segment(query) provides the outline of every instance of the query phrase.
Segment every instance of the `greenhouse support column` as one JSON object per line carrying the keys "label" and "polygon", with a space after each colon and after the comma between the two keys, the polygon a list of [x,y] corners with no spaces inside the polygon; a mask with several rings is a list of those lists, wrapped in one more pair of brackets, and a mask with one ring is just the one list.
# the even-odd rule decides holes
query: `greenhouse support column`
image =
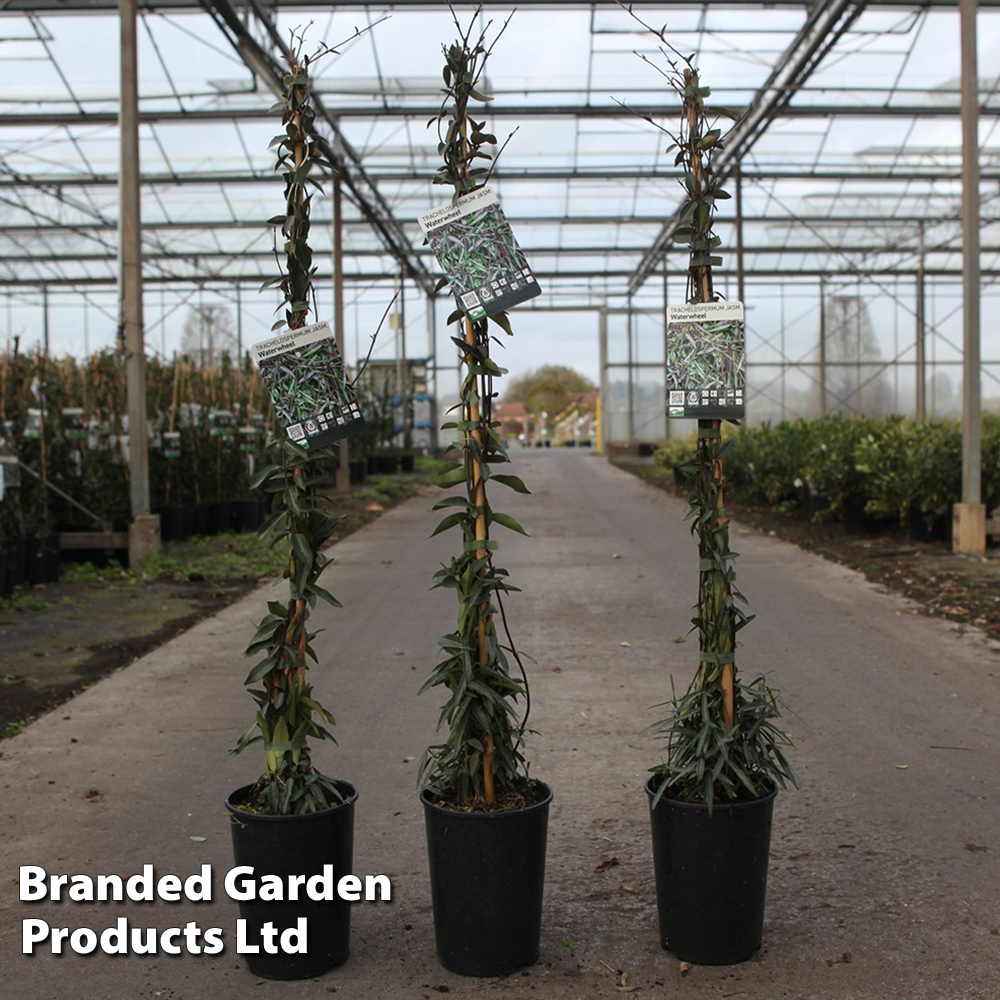
{"label": "greenhouse support column", "polygon": [[[343,224],[342,207],[342,188],[340,172],[335,172],[333,178],[332,205],[332,263],[333,285],[333,323],[337,345],[346,367],[346,352],[344,322]],[[350,490],[349,444],[347,439],[342,439],[338,444],[338,462],[336,474],[336,492],[347,494]]]}
{"label": "greenhouse support column", "polygon": [[158,515],[150,515],[146,405],[146,382],[142,299],[138,90],[137,67],[137,0],[120,0],[120,101],[119,124],[120,139],[119,202],[119,275],[120,323],[126,356],[127,407],[129,420],[129,470],[132,522],[129,529],[129,561],[132,566],[159,549],[160,532]]}
{"label": "greenhouse support column", "polygon": [[924,231],[923,223],[919,224],[919,256],[915,292],[916,350],[916,418],[923,421],[927,416],[926,393],[926,322],[925,317],[926,297],[925,274]]}
{"label": "greenhouse support column", "polygon": [[599,315],[599,349],[600,389],[599,393],[600,417],[598,432],[597,449],[600,454],[607,454],[608,428],[610,413],[608,391],[608,350],[607,337],[608,315],[606,308],[601,308]]}
{"label": "greenhouse support column", "polygon": [[399,305],[397,314],[398,322],[396,343],[397,347],[397,391],[399,395],[400,405],[402,436],[402,446],[407,449],[410,445],[410,435],[408,415],[408,381],[406,341],[405,291],[406,269],[405,262],[400,261],[399,270]]}
{"label": "greenhouse support column", "polygon": [[437,392],[436,326],[436,300],[434,295],[429,295],[427,301],[428,350],[427,355],[427,388],[428,404],[430,409],[428,421],[429,449],[431,456],[435,453],[438,445]]}
{"label": "greenhouse support column", "polygon": [[634,394],[633,381],[634,377],[633,356],[633,311],[631,297],[628,302],[627,316],[626,317],[628,378],[627,383],[628,429],[628,442],[630,447],[636,445],[634,403]]}
{"label": "greenhouse support column", "polygon": [[[668,334],[669,284],[668,280],[669,274],[669,267],[668,256],[664,253],[663,264],[663,330],[664,352],[664,362],[663,385],[666,392],[666,366]],[[664,419],[665,440],[670,440],[672,436],[671,423],[670,419]],[[665,413],[667,400],[665,398]]]}
{"label": "greenhouse support column", "polygon": [[[238,282],[235,287],[236,301],[237,339],[237,361],[242,368],[243,356],[242,314],[241,291],[241,286]],[[161,352],[166,358],[165,342],[161,346]],[[161,330],[166,327],[161,321]],[[162,294],[161,292],[161,308],[162,306]]]}
{"label": "greenhouse support column", "polygon": [[735,173],[735,225],[737,280],[737,295],[740,302],[745,304],[745,277],[744,254],[743,221],[742,192],[742,178],[741,171],[738,166]]}
{"label": "greenhouse support column", "polygon": [[974,554],[985,554],[986,510],[982,502],[981,479],[980,289],[979,232],[980,219],[979,182],[977,27],[977,0],[960,0],[961,41],[962,186],[963,278],[963,446],[961,503],[954,506],[953,551]]}
{"label": "greenhouse support column", "polygon": [[827,392],[826,337],[825,283],[821,277],[819,291],[819,412],[822,417],[826,415]]}
{"label": "greenhouse support column", "polygon": [[43,332],[43,347],[46,360],[50,352],[50,333],[49,294],[49,290],[47,285],[42,285]]}

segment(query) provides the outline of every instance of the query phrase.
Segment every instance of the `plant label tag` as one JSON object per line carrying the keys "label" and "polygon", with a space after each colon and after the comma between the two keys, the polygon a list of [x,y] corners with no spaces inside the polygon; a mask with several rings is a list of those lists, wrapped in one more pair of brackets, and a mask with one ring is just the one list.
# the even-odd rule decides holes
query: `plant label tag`
{"label": "plant label tag", "polygon": [[745,415],[745,337],[743,304],[738,302],[687,303],[668,307],[666,342],[666,401],[668,418],[739,419]]}
{"label": "plant label tag", "polygon": [[65,440],[80,440],[87,438],[87,427],[83,408],[63,408],[61,413],[63,434]]}
{"label": "plant label tag", "polygon": [[459,198],[451,204],[420,215],[418,221],[459,303],[471,320],[478,320],[503,311],[540,294],[541,289],[518,245],[493,189],[487,186]]}
{"label": "plant label tag", "polygon": [[305,449],[313,449],[325,447],[362,431],[364,421],[330,324],[324,321],[293,330],[287,328],[276,336],[253,345],[251,351],[273,403],[277,419],[290,439]]}
{"label": "plant label tag", "polygon": [[227,437],[232,436],[235,432],[235,424],[233,413],[228,410],[212,410],[209,414],[210,437]]}

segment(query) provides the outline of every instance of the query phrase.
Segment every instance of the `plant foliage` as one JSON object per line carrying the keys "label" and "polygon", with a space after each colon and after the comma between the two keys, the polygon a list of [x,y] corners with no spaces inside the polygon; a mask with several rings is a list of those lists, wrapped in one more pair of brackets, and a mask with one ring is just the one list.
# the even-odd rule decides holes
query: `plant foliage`
{"label": "plant foliage", "polygon": [[[716,800],[732,800],[742,793],[757,798],[793,778],[782,751],[789,741],[773,723],[780,715],[781,696],[762,677],[745,686],[736,673],[737,633],[754,618],[739,606],[747,601],[738,588],[724,502],[724,458],[733,441],[722,439],[720,420],[700,420],[695,461],[690,468],[694,486],[687,513],[699,550],[698,599],[692,623],[699,636],[699,667],[684,697],[672,697],[670,716],[651,728],[667,745],[667,760],[652,771],[661,777],[654,803],[664,794],[711,807]],[[675,165],[682,167],[684,195],[673,239],[689,246],[688,302],[716,302],[711,269],[723,262],[716,252],[722,241],[712,230],[717,201],[730,197],[721,187],[714,166],[715,155],[725,147],[719,118],[730,113],[707,106],[712,90],[703,84],[693,56],[684,56],[667,39],[664,32],[640,23],[657,36],[667,69],[656,67],[682,101],[681,123],[676,133],[663,129],[672,140],[668,153],[676,149]]]}
{"label": "plant foliage", "polygon": [[[317,660],[312,644],[317,633],[308,629],[309,616],[320,600],[340,608],[337,599],[317,582],[330,561],[322,552],[340,519],[330,511],[329,501],[318,491],[320,462],[337,460],[334,449],[305,449],[287,438],[273,438],[268,445],[270,460],[250,484],[271,494],[271,513],[260,529],[260,536],[287,547],[287,563],[282,577],[288,581],[288,601],[271,601],[244,655],[261,657],[244,680],[257,704],[256,716],[231,751],[236,754],[258,741],[264,745],[264,769],[245,806],[261,813],[284,815],[314,812],[334,806],[342,799],[334,781],[319,772],[311,763],[308,738],[335,739],[325,726],[334,724],[334,716],[315,699],[307,677],[308,660]],[[293,35],[284,100],[278,104],[286,131],[271,142],[278,148],[277,167],[285,179],[286,214],[270,220],[285,235],[283,275],[264,284],[281,288],[288,327],[304,327],[314,295],[312,281],[315,270],[308,241],[311,187],[321,187],[310,173],[317,166],[334,169],[320,154],[313,135],[314,112],[310,100],[309,66],[314,57],[304,55],[302,33]]]}
{"label": "plant foliage", "polygon": [[[526,764],[522,752],[526,719],[519,717],[516,702],[527,695],[526,678],[511,677],[510,658],[521,664],[503,619],[502,594],[518,590],[493,560],[498,543],[491,535],[495,526],[527,534],[514,518],[493,508],[487,497],[487,483],[495,483],[525,494],[529,492],[519,477],[494,471],[511,460],[491,413],[496,381],[507,373],[490,358],[491,337],[487,319],[472,323],[457,308],[448,322],[463,321],[465,336],[452,338],[464,365],[459,404],[460,419],[441,428],[460,431],[461,441],[449,450],[437,484],[443,488],[461,487],[459,492],[437,503],[434,509],[447,512],[432,534],[454,529],[462,535],[462,550],[434,575],[434,587],[454,589],[459,605],[457,628],[440,638],[441,659],[420,691],[440,686],[449,692],[439,718],[439,727],[449,727],[446,741],[427,750],[420,764],[420,781],[439,797],[453,799],[461,808],[490,807],[525,780]],[[484,184],[489,171],[474,166],[476,160],[490,158],[481,148],[496,140],[468,115],[468,102],[489,100],[477,88],[492,47],[485,44],[490,25],[477,37],[473,36],[474,17],[466,30],[456,21],[460,39],[444,49],[445,98],[437,120],[443,164],[435,181],[453,185],[456,198]],[[489,317],[510,335],[511,330],[506,314]],[[499,610],[507,643],[501,640],[495,619]]]}

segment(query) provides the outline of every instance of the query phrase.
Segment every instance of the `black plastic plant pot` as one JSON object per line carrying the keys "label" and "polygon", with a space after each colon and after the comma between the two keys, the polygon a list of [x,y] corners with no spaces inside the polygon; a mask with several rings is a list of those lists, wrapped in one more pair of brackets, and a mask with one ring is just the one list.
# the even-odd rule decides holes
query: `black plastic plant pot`
{"label": "black plastic plant pot", "polygon": [[950,526],[949,519],[943,514],[929,518],[914,504],[909,507],[907,519],[910,539],[914,541],[950,541]]}
{"label": "black plastic plant pot", "polygon": [[437,954],[442,965],[450,971],[467,976],[488,977],[503,976],[538,961],[548,817],[553,792],[543,784],[544,800],[526,808],[507,812],[467,813],[441,807],[427,789],[421,793],[425,814]]}
{"label": "black plastic plant pot", "polygon": [[44,541],[45,582],[56,582],[60,579],[62,562],[61,553],[60,536],[56,533]]}
{"label": "black plastic plant pot", "polygon": [[257,500],[241,500],[232,502],[233,524],[236,529],[241,532],[249,532],[256,531],[260,524],[260,508]]}
{"label": "black plastic plant pot", "polygon": [[37,538],[26,538],[25,543],[25,582],[31,587],[48,582],[46,576],[45,542]]}
{"label": "black plastic plant pot", "polygon": [[228,501],[222,501],[209,504],[209,533],[213,535],[227,533],[233,529],[233,517],[232,504]]}
{"label": "black plastic plant pot", "polygon": [[167,506],[160,509],[161,538],[162,542],[178,541],[184,539],[184,508],[180,506]]}
{"label": "black plastic plant pot", "polygon": [[[313,901],[301,890],[299,900],[268,901],[240,901],[240,918],[246,920],[246,942],[261,949],[259,953],[243,955],[251,972],[266,979],[292,980],[316,977],[348,960],[350,947],[350,903],[336,896],[336,886],[343,876],[353,874],[354,815],[358,792],[348,782],[336,781],[345,802],[324,812],[291,816],[254,815],[238,809],[253,787],[246,784],[228,797],[225,804],[229,812],[235,865],[254,867],[253,881],[264,875],[278,875],[287,888],[289,875],[322,875],[325,864],[332,867],[333,900]],[[287,929],[296,928],[300,918],[306,919],[306,954],[266,953],[263,946],[263,927],[269,922],[276,930],[276,940]]]}
{"label": "black plastic plant pot", "polygon": [[184,540],[191,536],[194,532],[195,514],[196,509],[194,504],[185,504],[181,506],[182,514],[182,533],[179,540]]}
{"label": "black plastic plant pot", "polygon": [[192,534],[196,536],[204,536],[209,534],[210,528],[210,504],[200,503],[194,506],[192,524]]}
{"label": "black plastic plant pot", "polygon": [[25,583],[25,557],[26,545],[24,539],[18,538],[3,542],[2,547],[11,568],[13,580],[13,586],[19,586]]}
{"label": "black plastic plant pot", "polygon": [[645,785],[650,805],[654,865],[661,945],[681,960],[700,965],[729,965],[748,960],[761,947],[770,839],[776,787],[767,797],[748,802],[716,803],[710,815],[707,805],[681,802],[663,796],[653,809],[657,777],[653,775]]}
{"label": "black plastic plant pot", "polygon": [[415,456],[412,454],[405,454],[400,457],[400,465],[402,473],[411,474],[415,471]]}

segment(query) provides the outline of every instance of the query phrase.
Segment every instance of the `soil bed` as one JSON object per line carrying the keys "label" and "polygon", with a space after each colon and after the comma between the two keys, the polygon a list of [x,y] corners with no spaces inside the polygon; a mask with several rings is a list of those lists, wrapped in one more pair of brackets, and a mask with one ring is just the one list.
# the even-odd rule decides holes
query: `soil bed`
{"label": "soil bed", "polygon": [[[839,522],[813,522],[797,510],[785,511],[775,507],[741,504],[737,496],[727,497],[726,506],[736,521],[756,529],[761,533],[788,541],[828,559],[862,572],[868,580],[900,593],[918,603],[919,607],[913,611],[981,628],[994,639],[1000,640],[1000,550],[991,547],[986,558],[952,554],[948,543],[932,541],[915,542],[901,529],[873,535],[848,534]],[[687,500],[687,491],[674,485],[672,472],[655,464],[624,460],[614,462],[619,468]]]}
{"label": "soil bed", "polygon": [[[280,545],[273,551],[251,534],[228,534],[165,544],[160,552],[133,571],[124,571],[115,563],[99,570],[89,564],[66,564],[60,583],[17,590],[10,600],[0,601],[0,643],[3,649],[3,668],[0,674],[0,739],[16,735],[34,717],[62,703],[107,674],[120,669],[281,573],[282,559]],[[334,499],[336,513],[344,516],[334,537],[339,540],[378,518],[380,514],[420,491],[429,480],[426,474],[376,478],[347,497]]]}

